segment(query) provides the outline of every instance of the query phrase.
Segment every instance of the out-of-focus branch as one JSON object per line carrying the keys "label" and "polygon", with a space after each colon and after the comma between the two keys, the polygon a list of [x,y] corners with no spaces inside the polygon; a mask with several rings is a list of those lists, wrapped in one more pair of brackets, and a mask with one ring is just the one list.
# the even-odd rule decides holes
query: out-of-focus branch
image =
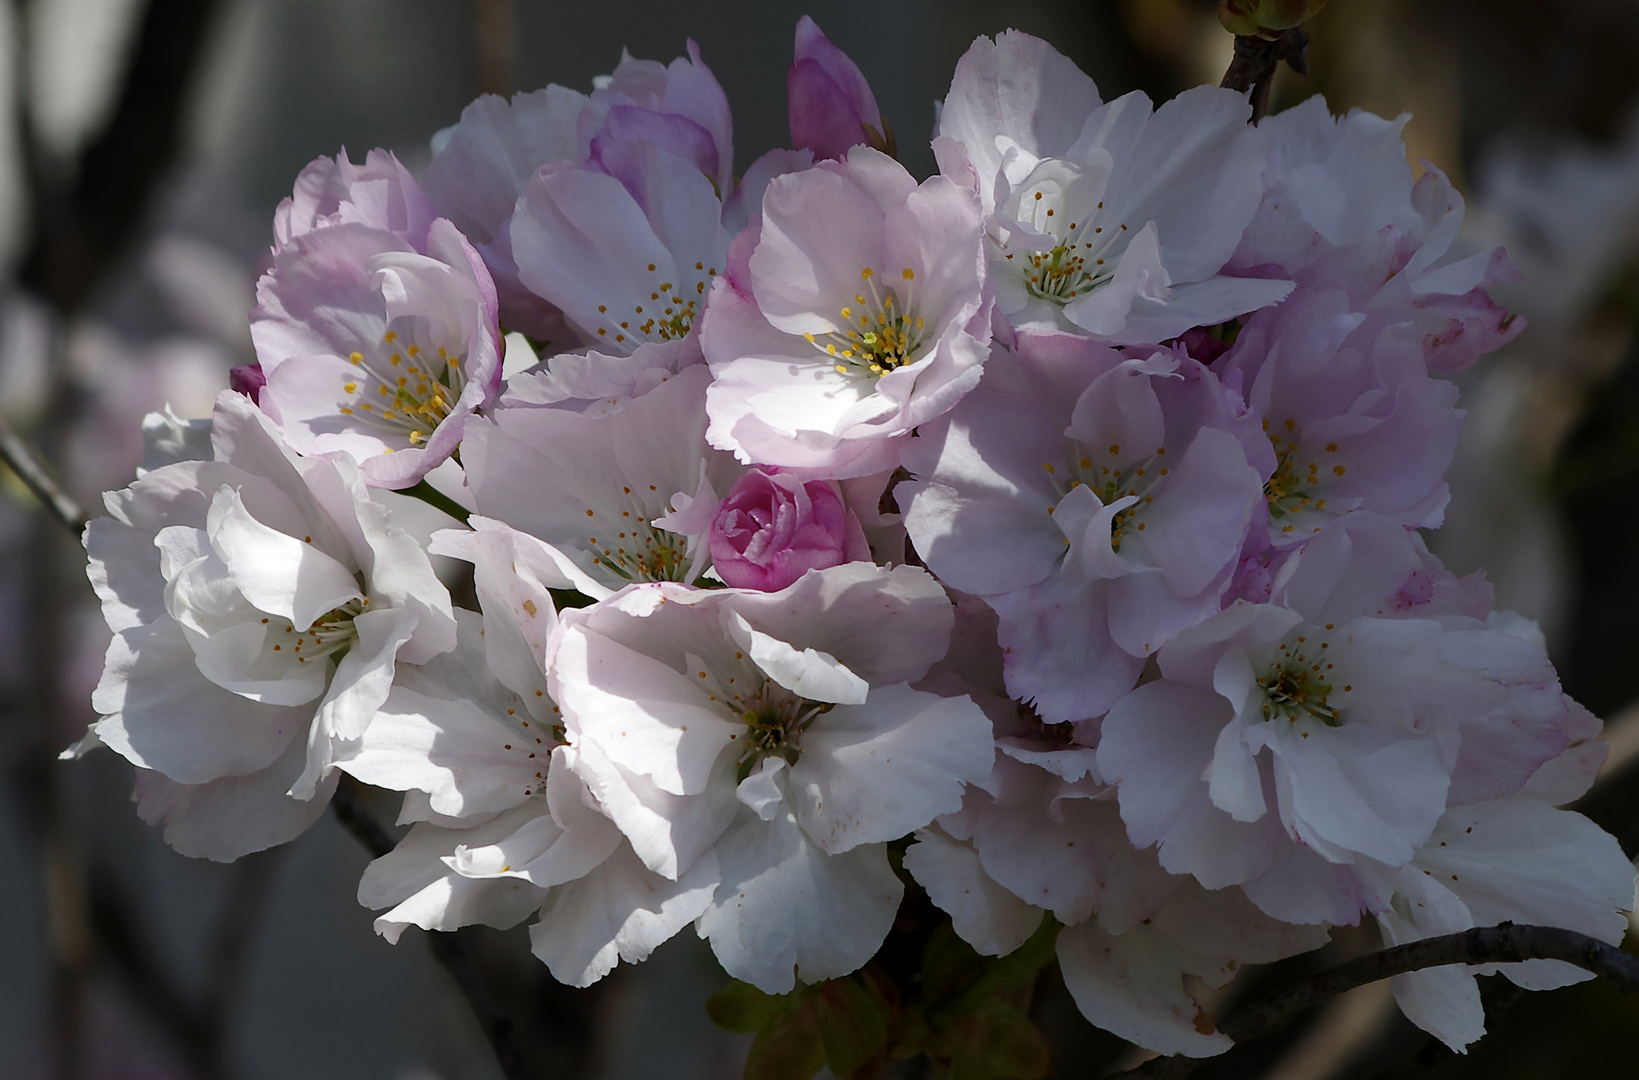
{"label": "out-of-focus branch", "polygon": [[219,6],[219,0],[150,0],[143,14],[116,107],[102,133],[85,149],[75,169],[43,160],[24,117],[25,148],[33,206],[34,232],[20,272],[22,283],[65,315],[78,309],[140,223],[152,190],[172,164],[180,138],[184,114],[183,103]]}
{"label": "out-of-focus branch", "polygon": [[60,486],[46,469],[32,449],[4,418],[0,416],[0,457],[39,500],[52,517],[78,538],[87,524],[87,518],[81,507]]}
{"label": "out-of-focus branch", "polygon": [[474,27],[476,42],[477,89],[480,94],[489,93],[510,97],[514,89],[514,23],[513,0],[472,0],[474,7]]}
{"label": "out-of-focus branch", "polygon": [[[1255,1039],[1285,1027],[1305,1011],[1333,997],[1369,983],[1428,968],[1457,964],[1478,965],[1542,959],[1561,960],[1608,979],[1625,992],[1639,992],[1639,958],[1591,937],[1566,929],[1505,923],[1404,944],[1356,958],[1254,1003],[1220,1026],[1222,1031],[1238,1042]],[[1188,1076],[1206,1061],[1180,1057],[1157,1058],[1112,1079],[1151,1080]]]}
{"label": "out-of-focus branch", "polygon": [[359,783],[350,776],[344,774],[331,800],[331,805],[339,822],[363,845],[373,858],[380,858],[394,849],[396,842],[365,805]]}
{"label": "out-of-focus branch", "polygon": [[1239,35],[1235,37],[1233,57],[1220,86],[1237,91],[1251,91],[1252,122],[1257,123],[1268,113],[1272,85],[1278,64],[1283,60],[1298,74],[1307,74],[1307,49],[1310,36],[1301,25],[1277,33],[1272,37]]}
{"label": "out-of-focus branch", "polygon": [[[465,931],[430,933],[428,939],[432,954],[455,981],[483,1031],[507,1080],[532,1080],[515,1037],[513,1021],[499,1010],[468,948]],[[396,842],[365,805],[361,787],[352,777],[344,775],[330,802],[339,822],[376,858],[390,853]]]}

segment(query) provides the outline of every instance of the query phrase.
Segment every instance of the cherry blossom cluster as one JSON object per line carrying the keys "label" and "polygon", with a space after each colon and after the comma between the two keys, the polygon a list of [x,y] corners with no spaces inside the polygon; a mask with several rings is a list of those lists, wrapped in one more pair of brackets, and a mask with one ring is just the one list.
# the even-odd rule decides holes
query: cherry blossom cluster
{"label": "cherry blossom cluster", "polygon": [[[1204,1057],[1227,1048],[1194,996],[1369,918],[1391,944],[1510,919],[1622,939],[1635,873],[1614,840],[1564,805],[1589,788],[1605,755],[1597,720],[1564,695],[1535,626],[1493,607],[1485,580],[1446,572],[1419,535],[1440,525],[1462,413],[1447,378],[1523,329],[1486,294],[1513,271],[1501,250],[1452,258],[1464,203],[1438,167],[1408,165],[1400,120],[1332,115],[1319,97],[1253,126],[1246,94],[1202,86],[1156,107],[1140,92],[1105,102],[1090,79],[1045,43],[1016,31],[978,40],[959,62],[932,141],[938,176],[908,173],[862,73],[805,18],[788,82],[792,142],[735,172],[728,101],[694,46],[670,65],[628,57],[588,95],[561,87],[470,104],[417,180],[389,152],[314,161],[276,214],[273,256],[250,321],[259,364],[239,371],[207,423],[151,418],[148,467],[87,530],[91,575],[113,632],[91,737],[138,766],[137,808],[180,852],[224,861],[295,837],[320,816],[342,774],[402,794],[403,841],[367,869],[358,892],[382,935],[529,920],[533,951],[560,981],[583,987],[693,925],[729,974],[773,994],[856,971],[878,951],[912,882],[982,955],[1009,954],[1051,917],[1064,980],[1088,1019],[1150,1049]],[[1446,967],[1396,979],[1406,1015],[1456,1048],[1483,1033],[1474,969]],[[1499,969],[1533,990],[1586,977],[1569,965],[1540,960]]]}

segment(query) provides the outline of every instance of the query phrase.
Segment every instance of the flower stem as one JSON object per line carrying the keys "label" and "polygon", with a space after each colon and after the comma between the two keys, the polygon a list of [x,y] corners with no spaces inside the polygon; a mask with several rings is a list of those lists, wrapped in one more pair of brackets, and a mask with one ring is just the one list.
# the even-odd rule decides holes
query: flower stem
{"label": "flower stem", "polygon": [[1273,38],[1239,35],[1235,37],[1233,58],[1220,85],[1225,88],[1241,91],[1251,90],[1252,123],[1256,124],[1267,115],[1274,76],[1279,62],[1283,60],[1298,74],[1308,74],[1306,57],[1309,37],[1302,25],[1278,32]]}

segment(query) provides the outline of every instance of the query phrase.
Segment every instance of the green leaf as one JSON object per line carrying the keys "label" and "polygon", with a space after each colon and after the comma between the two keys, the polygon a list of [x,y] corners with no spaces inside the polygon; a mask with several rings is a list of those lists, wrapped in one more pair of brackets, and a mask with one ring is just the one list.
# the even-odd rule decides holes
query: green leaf
{"label": "green leaf", "polygon": [[832,1072],[840,1077],[848,1075],[881,1053],[886,1047],[890,1014],[889,1005],[874,983],[856,976],[828,981],[818,986],[813,999],[813,1007],[827,1062]]}
{"label": "green leaf", "polygon": [[975,1012],[956,1021],[944,1042],[949,1059],[951,1080],[1037,1080],[1050,1074],[1052,1067],[1051,1053],[1043,1037],[1030,1020],[1012,1007],[993,998]]}
{"label": "green leaf", "polygon": [[987,962],[982,974],[959,992],[929,1008],[929,1020],[935,1027],[946,1020],[976,1012],[997,993],[1029,981],[1053,958],[1060,925],[1050,914],[1045,914],[1039,927],[1026,942],[1013,952],[996,960]]}
{"label": "green leaf", "polygon": [[920,974],[924,1000],[932,1010],[940,1003],[952,999],[983,976],[988,961],[957,936],[950,921],[939,923],[930,933],[921,958]]}
{"label": "green leaf", "polygon": [[754,1041],[746,1065],[745,1080],[808,1080],[827,1064],[827,1054],[814,1004],[817,996],[807,987],[783,998],[789,999],[785,1007],[776,1011]]}
{"label": "green leaf", "polygon": [[736,981],[710,997],[706,1003],[706,1010],[710,1018],[716,1025],[729,1031],[740,1033],[756,1033],[769,1023],[779,1012],[792,1007],[792,995],[769,995],[748,984]]}

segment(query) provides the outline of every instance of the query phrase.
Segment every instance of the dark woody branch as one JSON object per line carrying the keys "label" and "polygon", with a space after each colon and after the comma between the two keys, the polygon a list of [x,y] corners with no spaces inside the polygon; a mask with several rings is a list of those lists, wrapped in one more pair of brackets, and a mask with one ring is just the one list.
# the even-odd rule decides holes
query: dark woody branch
{"label": "dark woody branch", "polygon": [[[1256,1002],[1221,1025],[1221,1031],[1241,1043],[1282,1029],[1307,1010],[1352,989],[1401,974],[1453,964],[1478,965],[1549,959],[1566,962],[1607,979],[1626,992],[1639,992],[1639,958],[1596,939],[1566,929],[1505,923],[1399,945],[1352,960]],[[1117,1075],[1113,1080],[1155,1080],[1188,1076],[1206,1060],[1164,1056]]]}
{"label": "dark woody branch", "polygon": [[[489,1042],[506,1080],[532,1080],[515,1036],[513,1021],[500,1011],[468,947],[465,931],[429,933],[428,939],[431,952],[456,983]],[[389,853],[397,843],[365,805],[360,784],[345,774],[333,796],[331,805],[339,822],[376,858]]]}

